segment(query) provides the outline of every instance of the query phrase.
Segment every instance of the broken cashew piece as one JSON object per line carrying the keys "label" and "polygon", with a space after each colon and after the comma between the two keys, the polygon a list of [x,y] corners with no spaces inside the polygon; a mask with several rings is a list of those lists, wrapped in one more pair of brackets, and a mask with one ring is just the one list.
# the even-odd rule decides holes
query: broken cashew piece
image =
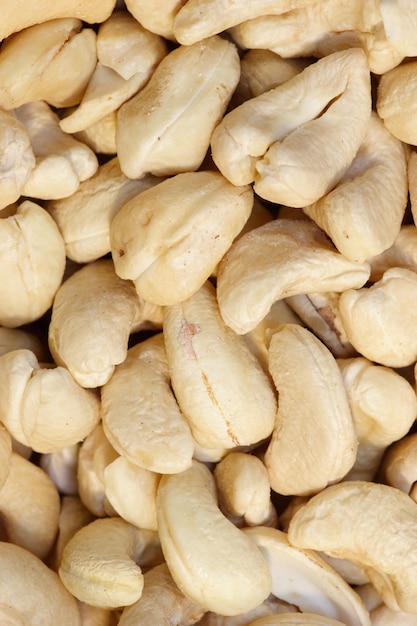
{"label": "broken cashew piece", "polygon": [[35,166],[36,161],[28,134],[23,124],[10,112],[0,110],[0,148],[1,152],[0,167],[0,209],[4,208],[18,200],[23,191],[23,188]]}
{"label": "broken cashew piece", "polygon": [[378,85],[376,103],[376,109],[379,116],[383,121],[387,129],[396,137],[407,144],[416,145],[417,141],[416,123],[417,117],[417,111],[415,104],[417,89],[417,60],[412,62],[403,64],[382,75]]}
{"label": "broken cashew piece", "polygon": [[166,39],[176,41],[173,32],[173,23],[175,16],[178,11],[188,0],[125,0],[125,5],[128,10],[136,19],[140,23],[150,32],[158,34]]}
{"label": "broken cashew piece", "polygon": [[417,505],[410,497],[394,487],[363,481],[347,481],[329,487],[313,497],[303,506],[296,511],[289,524],[288,535],[289,542],[300,548],[324,551],[332,556],[349,559],[363,567],[385,603],[390,607],[412,613],[417,613],[417,603],[415,595],[417,563],[414,549],[417,533]]}
{"label": "broken cashew piece", "polygon": [[235,615],[251,610],[264,601],[271,591],[271,577],[267,563],[253,541],[231,523],[221,512],[217,504],[214,479],[208,468],[198,461],[193,461],[191,468],[178,474],[162,476],[158,491],[157,512],[159,535],[163,552],[172,577],[185,596],[205,609],[225,615]]}

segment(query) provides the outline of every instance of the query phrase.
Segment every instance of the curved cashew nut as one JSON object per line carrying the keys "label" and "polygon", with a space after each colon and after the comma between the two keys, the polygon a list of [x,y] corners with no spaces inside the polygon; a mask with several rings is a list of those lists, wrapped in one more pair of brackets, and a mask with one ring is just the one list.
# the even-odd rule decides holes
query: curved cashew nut
{"label": "curved cashew nut", "polygon": [[1,157],[0,164],[0,210],[17,201],[22,194],[23,188],[35,166],[35,160],[29,136],[23,124],[10,112],[0,110],[0,131],[1,129],[0,142]]}
{"label": "curved cashew nut", "polygon": [[392,444],[384,455],[379,474],[384,482],[408,494],[413,500],[417,502],[417,461],[417,433],[413,433]]}
{"label": "curved cashew nut", "polygon": [[208,448],[232,448],[254,444],[268,437],[272,432],[276,410],[276,394],[270,380],[242,337],[238,336],[225,325],[220,315],[214,289],[208,281],[189,299],[177,305],[165,308],[163,328],[172,386],[179,405],[189,424],[194,438],[202,446]]}
{"label": "curved cashew nut", "polygon": [[[307,67],[299,74],[282,85],[244,103],[226,115],[214,131],[211,143],[213,160],[226,178],[236,185],[247,184],[254,181],[254,191],[264,199],[294,207],[303,207],[317,200],[330,190],[345,173],[351,164],[364,138],[371,113],[370,74],[364,51],[358,48],[351,48],[345,51],[333,53]],[[342,142],[336,149],[331,137],[336,127]]]}
{"label": "curved cashew nut", "polygon": [[143,588],[143,574],[140,566],[152,564],[153,560],[160,557],[158,537],[154,531],[139,530],[121,518],[106,518],[96,520],[78,530],[68,542],[63,551],[58,573],[65,586],[76,598],[90,605],[109,609],[127,606],[135,602],[141,597]]}
{"label": "curved cashew nut", "polygon": [[217,505],[214,480],[208,468],[198,461],[194,461],[191,468],[179,474],[163,476],[158,489],[157,510],[159,535],[163,552],[172,577],[184,595],[205,609],[225,615],[235,615],[246,612],[259,605],[271,592],[271,578],[267,564],[252,540],[230,522],[220,511]]}
{"label": "curved cashew nut", "polygon": [[276,424],[264,458],[273,490],[284,495],[310,495],[343,478],[351,468],[356,458],[357,442],[347,396],[340,371],[332,354],[311,332],[298,325],[286,324],[279,327],[271,338],[269,352],[270,370],[278,391],[279,400]]}
{"label": "curved cashew nut", "polygon": [[117,151],[116,144],[116,112],[112,112],[94,124],[76,134],[78,139],[90,147],[91,147],[94,152],[114,157]]}
{"label": "curved cashew nut", "polygon": [[[0,557],[3,573],[8,573],[2,577],[0,601],[0,623],[15,626],[54,626],[58,624],[72,626],[82,626],[79,612],[76,601],[63,585],[57,574],[48,567],[37,557],[19,546],[10,543],[0,542]],[[15,591],[19,589],[19,594]]]}
{"label": "curved cashew nut", "polygon": [[182,301],[193,295],[209,277],[249,218],[253,204],[253,192],[249,186],[237,187],[230,184],[220,173],[212,171],[180,173],[139,194],[125,204],[112,221],[110,231],[111,251],[116,272],[121,278],[133,280],[138,294],[147,301],[160,305],[171,305]]}
{"label": "curved cashew nut", "polygon": [[190,467],[194,450],[190,429],[184,416],[179,409],[170,385],[168,364],[163,337],[161,332],[129,349],[125,361],[117,367],[111,378],[101,389],[102,422],[105,434],[114,448],[132,463],[150,471],[160,473],[173,473],[180,472]]}
{"label": "curved cashew nut", "polygon": [[363,481],[346,481],[327,488],[313,497],[303,506],[297,510],[290,522],[288,530],[288,540],[297,547],[323,551],[340,558],[346,558],[363,566],[370,579],[387,605],[411,613],[417,613],[416,588],[417,559],[414,548],[417,538],[417,505],[410,497],[394,487]]}
{"label": "curved cashew nut", "polygon": [[405,57],[412,57],[417,56],[417,48],[415,34],[417,26],[417,12],[415,3],[411,0],[398,0],[394,4],[389,0],[380,0],[379,5],[385,32],[389,43],[401,54]]}
{"label": "curved cashew nut", "polygon": [[336,251],[322,231],[310,220],[284,219],[275,220],[249,232],[233,244],[220,263],[217,276],[217,296],[221,313],[224,320],[236,333],[243,334],[253,329],[266,315],[274,302],[285,297],[313,292],[343,291],[352,286],[363,286],[369,277],[370,269],[367,263],[353,263]]}
{"label": "curved cashew nut", "polygon": [[417,83],[416,79],[417,67],[417,61],[413,61],[399,66],[382,75],[378,84],[376,103],[376,109],[379,116],[383,121],[387,129],[396,137],[405,143],[413,145],[417,144],[415,99],[417,91]]}

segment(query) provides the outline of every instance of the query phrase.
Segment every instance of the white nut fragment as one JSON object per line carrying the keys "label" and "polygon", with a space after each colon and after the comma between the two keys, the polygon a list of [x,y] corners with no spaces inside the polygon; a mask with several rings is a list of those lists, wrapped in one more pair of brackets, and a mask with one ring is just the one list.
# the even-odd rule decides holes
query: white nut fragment
{"label": "white nut fragment", "polygon": [[4,208],[18,200],[22,193],[24,186],[30,175],[36,163],[31,144],[30,139],[24,126],[12,113],[0,110],[0,209]]}
{"label": "white nut fragment", "polygon": [[417,44],[415,34],[417,26],[417,12],[415,3],[411,0],[397,0],[395,3],[390,0],[380,0],[379,6],[383,22],[386,35],[391,45],[405,57],[413,57],[417,55]]}
{"label": "white nut fragment", "polygon": [[79,612],[76,601],[66,589],[55,572],[50,569],[37,557],[26,550],[12,543],[0,542],[0,558],[2,565],[1,576],[0,621],[11,626],[58,626],[82,626]]}
{"label": "white nut fragment", "polygon": [[39,319],[50,307],[63,276],[65,267],[65,245],[57,226],[45,210],[31,201],[23,201],[14,215],[0,220],[0,245],[2,252],[0,263],[1,286],[0,291],[0,324],[7,327],[17,327]]}
{"label": "white nut fragment", "polygon": [[400,439],[406,435],[412,426],[417,416],[417,398],[416,393],[411,384],[403,377],[392,369],[374,364],[363,357],[348,359],[339,359],[338,363],[347,393],[355,430],[358,440],[358,450],[355,462],[346,478],[348,480],[373,480],[377,471],[386,448],[392,443]]}
{"label": "white nut fragment", "polygon": [[140,564],[145,565],[154,558],[154,549],[158,547],[157,534],[151,531],[139,530],[119,517],[95,520],[75,533],[64,548],[58,573],[66,588],[78,599],[93,606],[111,609],[131,605],[141,597],[143,587],[143,575]]}
{"label": "white nut fragment", "polygon": [[113,219],[110,229],[111,251],[116,272],[121,278],[133,280],[138,294],[146,301],[160,305],[173,305],[190,297],[204,284],[249,218],[253,203],[253,192],[249,186],[236,187],[227,181],[220,173],[211,170],[178,174],[140,193],[125,204]]}
{"label": "white nut fragment", "polygon": [[343,291],[353,285],[360,286],[365,284],[369,276],[370,269],[367,263],[354,263],[348,260],[331,245],[323,232],[312,221],[282,218],[274,220],[269,223],[246,234],[233,244],[220,263],[217,278],[217,295],[221,313],[224,320],[236,333],[243,334],[249,332],[265,317],[274,302],[289,296],[312,292]]}
{"label": "white nut fragment", "polygon": [[384,601],[389,607],[411,613],[417,613],[417,605],[415,592],[417,561],[414,548],[417,534],[417,505],[410,497],[394,487],[363,481],[347,481],[327,488],[313,497],[303,506],[297,510],[290,522],[288,532],[289,541],[297,547],[323,551],[340,558],[347,558],[363,566]]}
{"label": "white nut fragment", "polygon": [[238,336],[225,325],[219,312],[214,288],[207,282],[196,294],[182,303],[165,308],[163,328],[172,386],[180,407],[188,421],[194,438],[201,445],[207,448],[233,448],[257,443],[270,436],[274,424],[276,408],[276,395],[271,382],[243,338]]}
{"label": "white nut fragment", "polygon": [[[283,84],[244,103],[226,115],[214,131],[211,143],[213,159],[223,175],[236,185],[247,184],[254,181],[255,192],[263,198],[276,203],[296,207],[302,207],[316,201],[333,187],[347,171],[365,135],[371,113],[370,73],[364,52],[357,47],[334,53],[305,68],[302,72]],[[340,141],[336,144],[332,140],[336,127]]]}
{"label": "white nut fragment", "polygon": [[412,62],[403,64],[385,73],[380,79],[377,90],[376,109],[378,114],[383,121],[387,129],[397,138],[406,143],[414,145],[417,144],[417,135],[416,128],[417,110],[415,105],[417,89],[417,60]]}
{"label": "white nut fragment", "polygon": [[271,339],[269,351],[270,370],[278,391],[279,400],[276,424],[264,458],[273,490],[284,495],[310,495],[343,478],[351,468],[356,458],[357,443],[349,405],[341,374],[335,359],[329,350],[309,331],[298,325],[284,324],[276,330]]}
{"label": "white nut fragment", "polygon": [[146,172],[161,176],[197,170],[201,165],[209,147],[212,132],[224,113],[240,76],[239,54],[235,45],[217,36],[191,46],[181,46],[173,50],[161,61],[146,86],[135,96],[120,107],[117,117],[116,145],[122,171],[130,178],[139,178]]}
{"label": "white nut fragment", "polygon": [[77,139],[90,147],[95,153],[114,156],[117,150],[116,145],[116,112],[112,112],[94,124],[79,132],[74,134]]}
{"label": "white nut fragment", "polygon": [[417,273],[407,269],[394,267],[387,270],[381,279],[369,287],[357,290],[349,289],[342,293],[339,302],[340,311],[343,323],[350,342],[360,354],[372,361],[390,367],[403,367],[413,364],[417,359],[417,313],[414,304],[417,300]]}
{"label": "white nut fragment", "polygon": [[205,611],[202,607],[192,602],[182,594],[173,580],[166,564],[162,564],[150,570],[144,574],[144,587],[142,595],[138,602],[124,609],[117,626],[138,626],[148,624],[163,624],[175,626],[190,626],[196,623],[203,615]]}
{"label": "white nut fragment", "polygon": [[174,473],[183,471],[191,465],[194,447],[189,426],[184,416],[179,409],[171,388],[168,364],[163,337],[160,333],[129,349],[125,361],[117,366],[111,378],[101,389],[102,422],[105,434],[114,448],[131,462],[149,471],[160,473]]}
{"label": "white nut fragment", "polygon": [[133,285],[129,282],[122,280],[115,274],[111,260],[100,260],[84,266],[62,283],[57,292],[53,303],[51,320],[48,331],[49,347],[56,364],[67,367],[75,380],[82,386],[91,388],[100,386],[109,380],[117,364],[123,362],[127,353],[129,336],[141,315],[141,306]]}
{"label": "white nut fragment", "polygon": [[310,206],[304,207],[303,211],[327,233],[339,251],[352,261],[361,262],[381,253],[392,245],[399,232],[407,205],[408,195],[406,154],[403,145],[386,129],[377,115],[372,114],[365,138],[350,167],[333,190]]}
{"label": "white nut fragment", "polygon": [[172,577],[184,595],[204,608],[225,615],[234,615],[251,610],[264,601],[271,591],[271,577],[267,563],[253,541],[229,521],[220,511],[217,505],[214,479],[208,468],[198,461],[194,461],[191,468],[179,474],[163,476],[158,490],[157,511],[159,535],[163,552]]}
{"label": "white nut fragment", "polygon": [[53,106],[62,107],[77,104],[80,100],[97,61],[95,32],[90,28],[82,28],[82,22],[75,18],[61,18],[35,25],[11,36],[3,43],[0,54],[0,83],[2,87],[0,94],[0,106],[5,109],[13,109],[31,101],[44,100]]}

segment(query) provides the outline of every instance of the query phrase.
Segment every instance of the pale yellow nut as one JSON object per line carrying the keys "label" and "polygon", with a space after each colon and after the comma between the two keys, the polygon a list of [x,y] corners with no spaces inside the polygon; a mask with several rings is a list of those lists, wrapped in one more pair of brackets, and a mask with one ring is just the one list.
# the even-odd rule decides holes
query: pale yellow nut
{"label": "pale yellow nut", "polygon": [[96,260],[110,252],[110,224],[117,212],[133,197],[145,190],[159,183],[163,179],[148,175],[139,180],[128,179],[122,172],[116,156],[98,167],[96,174],[81,184],[76,192],[69,197],[64,199],[46,202],[45,207],[57,224],[64,239],[68,258],[80,264],[91,262]]}
{"label": "pale yellow nut", "polygon": [[11,36],[2,46],[0,54],[0,82],[2,89],[0,93],[0,107],[7,109],[13,109],[34,100],[45,100],[51,105],[59,107],[70,106],[78,103],[96,64],[96,35],[92,28],[82,28],[82,22],[75,18],[62,18],[35,25]]}
{"label": "pale yellow nut", "polygon": [[271,594],[265,601],[252,610],[236,616],[224,616],[211,612],[207,612],[197,625],[202,626],[241,626],[242,622],[246,625],[249,621],[263,616],[276,615],[282,613],[299,613],[298,608],[283,601],[277,598]]}
{"label": "pale yellow nut", "polygon": [[369,276],[370,269],[368,263],[353,263],[337,252],[317,225],[307,220],[288,219],[284,218],[275,220],[246,234],[233,244],[220,263],[217,278],[217,296],[222,317],[227,325],[240,334],[245,334],[254,328],[268,313],[274,302],[289,296],[314,292],[343,291],[351,286],[361,286],[365,284]]}
{"label": "pale yellow nut", "polygon": [[269,367],[278,392],[279,401],[276,421],[271,440],[265,453],[264,460],[273,490],[284,495],[310,495],[343,478],[351,468],[356,458],[357,442],[347,396],[336,360],[326,346],[319,341],[311,332],[298,325],[284,324],[277,329],[272,336],[269,349]]}
{"label": "pale yellow nut", "polygon": [[122,171],[130,178],[139,178],[147,172],[162,176],[197,170],[202,163],[209,147],[211,136],[216,125],[222,118],[240,76],[239,56],[236,46],[225,39],[216,36],[191,46],[180,46],[169,53],[159,64],[146,86],[118,109],[117,120],[116,145]]}
{"label": "pale yellow nut", "polygon": [[417,500],[417,492],[416,488],[417,478],[417,433],[413,433],[392,444],[386,452],[380,467],[379,475],[383,482],[396,488],[406,493],[415,501]]}
{"label": "pale yellow nut", "polygon": [[24,125],[11,113],[0,110],[0,145],[1,149],[0,154],[0,209],[4,208],[18,200],[22,193],[23,188],[35,166],[36,162],[32,148],[30,139]]}
{"label": "pale yellow nut", "polygon": [[327,488],[312,498],[296,512],[289,524],[288,535],[289,541],[297,547],[323,551],[337,557],[350,559],[364,567],[370,579],[387,605],[411,613],[417,613],[417,606],[415,593],[417,564],[414,548],[416,537],[417,504],[407,495],[394,487],[363,481],[347,481]]}
{"label": "pale yellow nut", "polygon": [[133,286],[130,282],[122,280],[115,274],[111,260],[100,260],[84,266],[73,274],[59,287],[53,303],[51,319],[48,330],[48,342],[53,358],[57,364],[68,368],[73,377],[81,386],[91,388],[100,386],[109,380],[117,364],[124,361],[127,353],[129,336],[141,316],[140,303]]}
{"label": "pale yellow nut", "polygon": [[390,43],[387,37],[382,19],[376,26],[373,33],[374,39],[371,46],[368,50],[368,60],[371,70],[374,74],[382,76],[382,75],[399,66],[404,59],[404,55],[393,47]]}
{"label": "pale yellow nut", "polygon": [[58,522],[58,530],[56,540],[52,552],[48,557],[48,564],[54,571],[58,570],[61,560],[63,550],[68,542],[74,535],[79,530],[90,523],[94,520],[94,516],[84,505],[78,496],[74,495],[64,495],[61,500],[61,504]]}
{"label": "pale yellow nut", "polygon": [[393,267],[385,272],[380,280],[369,287],[365,287],[361,289],[348,289],[342,293],[339,302],[340,313],[349,341],[360,354],[372,361],[390,367],[405,367],[414,363],[417,359],[417,314],[414,304],[417,300],[417,274],[409,269]]}
{"label": "pale yellow nut", "polygon": [[86,144],[96,153],[114,156],[116,153],[116,112],[114,111],[103,118],[94,124],[79,132],[74,134],[74,137]]}
{"label": "pale yellow nut", "polygon": [[101,389],[101,410],[104,432],[114,448],[131,462],[149,471],[160,473],[173,473],[180,472],[190,467],[193,454],[193,443],[189,426],[176,401],[170,385],[170,378],[163,336],[159,333],[129,349],[125,361],[117,366],[111,378]]}
{"label": "pale yellow nut", "polygon": [[141,567],[152,562],[154,547],[158,546],[157,534],[151,531],[139,530],[119,517],[95,520],[75,533],[65,546],[58,571],[59,576],[67,589],[78,599],[93,606],[110,609],[126,606],[134,603],[141,597],[143,586],[143,575]]}
{"label": "pale yellow nut", "polygon": [[48,567],[37,557],[26,550],[12,543],[0,542],[0,558],[2,565],[0,608],[0,617],[1,623],[13,626],[55,626],[59,624],[63,626],[83,626],[75,599],[66,589],[55,572]]}
{"label": "pale yellow nut", "polygon": [[348,359],[339,359],[338,363],[347,393],[355,431],[358,441],[358,450],[355,462],[345,479],[352,480],[373,480],[377,471],[385,451],[391,443],[400,439],[408,433],[417,416],[417,397],[413,386],[403,377],[392,369],[374,364],[363,357]]}
{"label": "pale yellow nut", "polygon": [[[370,72],[364,52],[357,47],[334,53],[305,68],[302,72],[278,87],[244,103],[226,115],[214,131],[211,142],[213,160],[226,178],[237,185],[247,184],[253,181],[256,193],[266,200],[295,207],[303,207],[317,200],[331,189],[346,172],[365,136],[371,112]],[[340,142],[332,141],[336,127]]]}
{"label": "pale yellow nut", "polygon": [[235,615],[254,609],[270,594],[272,582],[267,563],[253,541],[229,521],[220,511],[217,505],[214,480],[208,468],[195,460],[191,468],[178,474],[163,476],[158,489],[157,511],[159,535],[163,552],[172,577],[184,595],[203,608],[225,615]]}
{"label": "pale yellow nut", "polygon": [[103,609],[99,607],[95,607],[79,601],[77,602],[82,621],[82,626],[117,626],[118,624],[120,612],[116,610]]}
{"label": "pale yellow nut", "polygon": [[415,34],[417,26],[417,8],[415,4],[412,0],[398,0],[394,3],[389,0],[380,0],[380,10],[386,35],[389,43],[405,57],[413,57],[417,55],[417,44]]}
{"label": "pale yellow nut", "polygon": [[136,19],[141,24],[148,30],[161,36],[169,40],[175,40],[173,33],[173,24],[175,16],[179,10],[188,0],[126,0],[125,3],[127,9]]}
{"label": "pale yellow nut", "polygon": [[11,456],[9,470],[6,480],[0,490],[0,511],[3,527],[8,541],[24,548],[40,558],[45,559],[54,544],[57,531],[60,506],[60,498],[57,488],[45,472],[30,461],[13,452]]}
{"label": "pale yellow nut", "polygon": [[197,623],[205,612],[204,608],[186,598],[181,592],[173,580],[168,568],[165,563],[150,570],[144,574],[144,587],[142,595],[139,601],[123,610],[117,626],[136,626],[148,624],[170,624],[180,626],[190,626]]}
{"label": "pale yellow nut", "polygon": [[412,62],[403,64],[385,73],[380,79],[378,85],[376,103],[376,109],[380,117],[383,121],[387,129],[396,137],[405,143],[415,145],[417,142],[416,121],[417,117],[416,96],[417,90],[417,62],[413,61]]}
{"label": "pale yellow nut", "polygon": [[403,145],[385,127],[377,115],[372,114],[365,138],[350,167],[334,189],[313,204],[303,208],[304,212],[326,232],[340,252],[350,260],[356,262],[362,262],[381,253],[392,245],[399,232],[407,205],[408,195],[406,154]]}
{"label": "pale yellow nut", "polygon": [[26,200],[20,204],[14,215],[0,220],[0,245],[2,252],[0,263],[1,284],[0,289],[0,323],[4,326],[15,328],[39,319],[50,307],[62,280],[65,266],[65,244],[56,224],[44,209],[32,202]]}
{"label": "pale yellow nut", "polygon": [[317,614],[307,613],[296,614],[290,613],[292,614],[282,614],[275,616],[270,616],[259,618],[249,623],[248,626],[329,626],[346,626],[346,622],[343,622]]}
{"label": "pale yellow nut", "polygon": [[231,448],[256,444],[269,436],[273,429],[276,407],[276,396],[271,382],[243,338],[238,336],[224,324],[219,311],[214,288],[208,281],[196,294],[182,303],[165,308],[163,329],[172,387],[180,407],[190,426],[194,439],[205,448]]}
{"label": "pale yellow nut", "polygon": [[121,278],[133,280],[138,294],[146,301],[160,305],[173,305],[190,297],[204,284],[249,218],[253,203],[253,192],[249,186],[236,187],[228,182],[220,173],[213,171],[200,171],[178,174],[138,194],[125,204],[113,219],[110,229],[111,252],[116,272]]}
{"label": "pale yellow nut", "polygon": [[116,0],[102,0],[98,3],[97,0],[85,0],[81,3],[77,0],[62,0],[58,3],[52,3],[47,0],[38,1],[36,5],[36,11],[30,0],[5,0],[2,4],[2,17],[0,29],[0,41],[13,33],[31,26],[37,24],[58,18],[77,18],[81,20],[92,24],[99,23],[107,19],[110,15],[116,3]]}
{"label": "pale yellow nut", "polygon": [[375,282],[381,279],[383,275],[389,268],[396,267],[401,267],[417,272],[417,229],[414,223],[412,224],[403,224],[395,240],[391,246],[379,255],[368,259],[371,269],[370,281]]}

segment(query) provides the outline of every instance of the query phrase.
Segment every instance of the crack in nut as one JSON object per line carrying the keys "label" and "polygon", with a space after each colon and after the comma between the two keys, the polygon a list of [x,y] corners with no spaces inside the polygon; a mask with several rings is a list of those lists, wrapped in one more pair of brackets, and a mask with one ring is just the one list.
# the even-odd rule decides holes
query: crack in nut
{"label": "crack in nut", "polygon": [[201,327],[195,324],[186,322],[184,319],[181,323],[180,338],[180,342],[184,350],[184,353],[188,359],[198,360],[192,343],[192,338],[197,334],[201,333]]}

